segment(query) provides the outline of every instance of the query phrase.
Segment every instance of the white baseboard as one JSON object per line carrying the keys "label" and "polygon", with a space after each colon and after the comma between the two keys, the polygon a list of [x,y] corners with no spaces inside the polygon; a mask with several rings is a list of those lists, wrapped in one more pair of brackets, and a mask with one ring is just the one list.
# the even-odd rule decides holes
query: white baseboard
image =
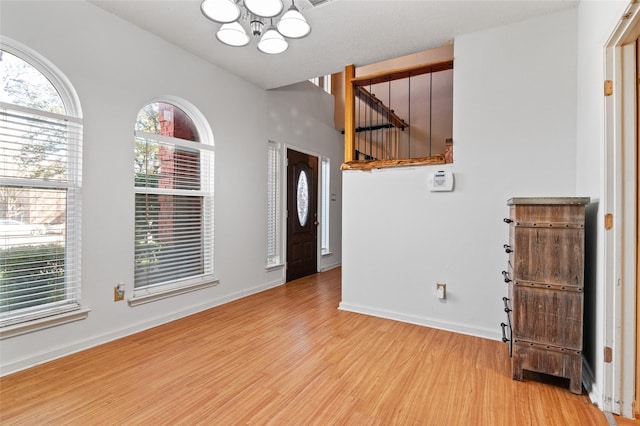
{"label": "white baseboard", "polygon": [[341,262],[337,262],[332,264],[321,266],[323,267],[319,268],[319,272],[323,272],[340,267],[341,267]]}
{"label": "white baseboard", "polygon": [[499,327],[493,329],[452,322],[444,322],[426,317],[406,314],[394,311],[386,310],[351,304],[342,302],[338,305],[340,310],[369,315],[428,327],[487,339],[500,341],[502,337]]}
{"label": "white baseboard", "polygon": [[582,375],[582,383],[587,392],[592,403],[602,410],[603,409],[602,400],[602,394],[597,385],[593,371],[590,366],[587,362],[583,356]]}
{"label": "white baseboard", "polygon": [[225,295],[198,305],[195,305],[138,323],[128,327],[116,330],[53,349],[41,352],[6,364],[2,363],[0,370],[0,377],[33,367],[37,365],[57,359],[143,331],[164,324],[228,303],[232,301],[258,293],[284,284],[284,280],[278,280]]}

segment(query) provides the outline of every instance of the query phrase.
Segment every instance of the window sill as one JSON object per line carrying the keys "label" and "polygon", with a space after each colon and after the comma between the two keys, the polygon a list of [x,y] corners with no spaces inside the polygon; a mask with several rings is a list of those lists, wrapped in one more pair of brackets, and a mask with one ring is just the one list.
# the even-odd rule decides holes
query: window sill
{"label": "window sill", "polygon": [[217,279],[213,279],[208,281],[200,283],[185,285],[185,286],[152,292],[144,294],[135,295],[131,298],[128,301],[129,306],[133,307],[163,299],[191,292],[218,285],[220,281]]}
{"label": "window sill", "polygon": [[91,309],[81,309],[35,320],[13,325],[0,329],[0,340],[13,337],[48,328],[86,319]]}
{"label": "window sill", "polygon": [[281,264],[277,264],[266,266],[265,269],[267,272],[276,270],[281,269],[284,267],[284,264],[280,263]]}
{"label": "window sill", "polygon": [[325,251],[321,253],[321,255],[322,257],[329,256],[333,254],[331,251]]}

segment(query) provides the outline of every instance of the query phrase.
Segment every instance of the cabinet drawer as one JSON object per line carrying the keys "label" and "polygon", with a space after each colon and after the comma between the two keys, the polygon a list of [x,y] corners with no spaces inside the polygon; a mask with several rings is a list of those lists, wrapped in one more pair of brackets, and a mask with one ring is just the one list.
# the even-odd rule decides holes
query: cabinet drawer
{"label": "cabinet drawer", "polygon": [[582,350],[582,338],[583,296],[582,292],[552,290],[541,288],[533,288],[516,285],[510,285],[510,292],[512,296],[513,309],[512,314],[514,343],[520,340],[576,350]]}
{"label": "cabinet drawer", "polygon": [[514,343],[513,348],[513,354],[518,360],[521,369],[549,374],[560,377],[570,378],[575,376],[579,377],[582,369],[582,360],[580,351],[561,351],[551,350],[539,346],[520,343]]}
{"label": "cabinet drawer", "polygon": [[575,224],[579,226],[584,223],[585,214],[584,205],[580,204],[568,205],[557,204],[559,205],[539,205],[535,204],[531,205],[521,204],[510,206],[510,218],[516,223],[524,223],[549,222]]}
{"label": "cabinet drawer", "polygon": [[514,275],[512,279],[582,287],[584,282],[584,266],[583,262],[584,244],[584,231],[578,228],[560,229],[555,229],[531,227],[516,227],[513,244],[514,256],[509,258],[513,263]]}

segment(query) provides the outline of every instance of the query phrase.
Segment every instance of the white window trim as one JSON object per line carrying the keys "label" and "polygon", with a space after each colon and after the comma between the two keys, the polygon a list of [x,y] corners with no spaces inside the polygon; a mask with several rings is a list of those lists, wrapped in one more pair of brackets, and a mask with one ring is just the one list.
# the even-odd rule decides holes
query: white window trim
{"label": "white window trim", "polygon": [[[0,49],[8,52],[18,57],[32,65],[46,77],[51,82],[58,92],[64,105],[69,118],[74,117],[81,121],[82,113],[80,100],[71,83],[63,73],[51,62],[22,44],[3,35],[0,41]],[[49,113],[42,111],[43,115],[48,115]]]}
{"label": "white window trim", "polygon": [[5,327],[0,329],[0,340],[9,338],[41,330],[52,327],[86,319],[89,315],[90,309],[79,309],[81,310],[76,310],[38,319]]}
{"label": "white window trim", "polygon": [[[267,164],[268,170],[267,182],[269,182],[271,172],[275,181],[275,188],[267,188],[267,196],[269,198],[271,190],[275,191],[276,205],[275,217],[273,219],[274,223],[267,225],[267,246],[272,242],[275,246],[276,252],[273,257],[273,261],[267,252],[265,271],[272,271],[284,268],[284,257],[282,244],[285,240],[283,237],[283,196],[283,174],[287,171],[282,167],[285,163],[284,157],[284,150],[282,144],[272,141],[268,141],[267,150],[275,150],[276,162],[274,170],[269,170],[269,164]],[[273,238],[276,238],[274,242],[269,241],[271,237],[268,231],[268,226],[274,226],[274,231]]]}
{"label": "white window trim", "polygon": [[333,253],[331,251],[330,226],[330,207],[331,202],[330,179],[330,159],[327,157],[320,157],[321,195],[321,223],[321,256],[328,256]]}
{"label": "white window trim", "polygon": [[[128,300],[129,306],[133,307],[156,301],[175,296],[219,285],[219,280],[215,278],[212,279],[208,278],[203,282],[198,283],[196,282],[190,282],[180,286],[176,286],[172,288],[166,288],[166,286],[162,286],[154,292],[151,288],[141,289],[133,294],[135,295]],[[144,294],[143,290],[147,290],[147,294]]]}
{"label": "white window trim", "polygon": [[[2,36],[0,40],[0,50],[8,52],[31,65],[47,78],[57,91],[65,108],[66,115],[62,115],[28,108],[17,105],[7,104],[7,108],[29,113],[33,112],[54,119],[64,119],[82,126],[83,122],[81,104],[73,85],[60,69],[47,59],[26,46],[6,36]],[[82,289],[83,291],[81,264],[80,234],[81,224],[81,212],[74,221],[74,227],[66,234],[73,236],[66,239],[67,252],[75,253],[76,258],[75,262],[77,270],[73,273],[78,276],[78,305],[58,312],[52,310],[51,315],[6,326],[0,328],[0,340],[88,318],[90,309],[83,308]],[[77,159],[77,163],[72,164],[73,169],[66,187],[70,187],[70,182],[74,182],[78,192],[77,197],[81,197],[82,181],[81,183],[82,169],[81,165],[82,139],[76,147],[80,155]],[[44,182],[37,182],[41,186],[49,186]],[[61,187],[61,185],[52,185],[52,187]],[[80,211],[79,206],[72,207]],[[20,184],[25,185],[24,179]]]}
{"label": "white window trim", "polygon": [[[134,131],[134,137],[148,138],[194,149],[210,152],[211,157],[209,166],[210,170],[210,204],[215,207],[215,144],[212,130],[206,118],[195,106],[181,98],[173,96],[162,96],[146,102],[141,109],[150,104],[158,102],[171,104],[185,112],[193,122],[199,133],[201,142],[197,143],[167,136],[137,131]],[[211,253],[212,273],[140,288],[133,288],[132,297],[128,299],[129,306],[133,307],[218,285],[220,280],[215,276],[215,247],[211,246]],[[215,233],[215,210],[213,207],[210,213],[211,233],[210,239],[213,246]],[[134,186],[134,193],[162,193],[167,193],[161,190],[147,189]],[[183,191],[187,195],[204,195],[202,191]],[[178,194],[183,192],[179,190],[173,190],[171,194]]]}
{"label": "white window trim", "polygon": [[[188,141],[186,140],[163,135],[155,134],[139,131],[135,131],[135,136],[144,139],[150,139],[164,142],[178,146],[188,148],[199,151],[206,151],[213,152],[215,151],[213,146],[206,143]],[[178,107],[178,105],[174,105]]]}
{"label": "white window trim", "polygon": [[327,93],[332,95],[332,89],[331,80],[332,74],[312,78],[308,80],[310,82],[315,85],[319,87]]}

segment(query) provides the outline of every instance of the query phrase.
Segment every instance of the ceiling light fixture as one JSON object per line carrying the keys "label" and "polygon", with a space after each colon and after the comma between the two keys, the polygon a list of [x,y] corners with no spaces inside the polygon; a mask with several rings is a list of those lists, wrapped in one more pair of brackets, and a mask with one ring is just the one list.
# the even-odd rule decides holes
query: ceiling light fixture
{"label": "ceiling light fixture", "polygon": [[222,24],[234,22],[240,18],[241,11],[235,0],[204,0],[201,4],[201,10],[205,17]]}
{"label": "ceiling light fixture", "polygon": [[[216,34],[216,38],[221,42],[230,46],[239,47],[249,44],[250,38],[247,29],[253,36],[261,38],[257,45],[259,51],[269,54],[276,54],[284,52],[288,47],[288,41],[284,38],[297,39],[307,36],[311,32],[311,27],[296,6],[293,0],[287,11],[283,14],[284,4],[282,0],[203,0],[201,4],[201,11],[208,19],[222,24]],[[269,27],[263,32],[266,18],[271,20]],[[282,15],[275,26],[273,22],[281,13]]]}
{"label": "ceiling light fixture", "polygon": [[216,38],[223,43],[231,46],[238,47],[245,46],[250,42],[250,38],[245,31],[241,24],[237,22],[223,24],[219,30],[216,34]]}
{"label": "ceiling light fixture", "polygon": [[267,30],[263,35],[260,40],[257,46],[260,51],[264,53],[271,54],[278,54],[284,52],[288,47],[288,43],[280,33],[276,29],[273,25],[273,23],[271,20],[271,24]]}
{"label": "ceiling light fixture", "polygon": [[278,16],[282,11],[284,7],[282,0],[244,0],[244,4],[247,9],[252,13],[259,16],[266,18],[270,18]]}
{"label": "ceiling light fixture", "polygon": [[292,1],[291,5],[287,11],[282,17],[278,23],[277,28],[280,33],[286,37],[291,38],[302,38],[309,34],[311,27]]}

